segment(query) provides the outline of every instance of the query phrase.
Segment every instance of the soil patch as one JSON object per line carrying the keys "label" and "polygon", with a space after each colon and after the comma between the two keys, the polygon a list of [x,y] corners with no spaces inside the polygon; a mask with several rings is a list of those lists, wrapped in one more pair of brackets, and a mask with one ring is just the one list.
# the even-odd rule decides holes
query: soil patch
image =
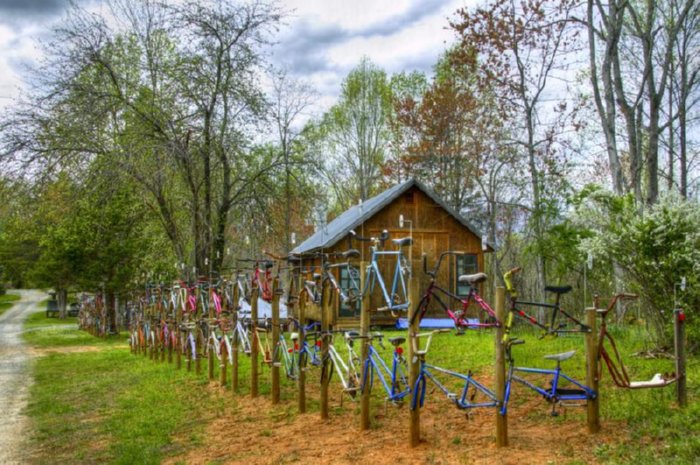
{"label": "soil patch", "polygon": [[[469,416],[457,409],[436,392],[429,396],[421,415],[421,445],[413,450],[408,445],[408,405],[385,408],[373,399],[372,428],[366,432],[359,431],[359,404],[345,399],[343,408],[339,408],[339,391],[332,395],[330,420],[322,421],[315,402],[318,397],[317,383],[310,382],[308,389],[307,403],[313,403],[309,413],[298,415],[296,402],[292,399],[274,407],[268,398],[237,397],[212,385],[210,389],[221,390],[221,395],[232,397],[232,403],[209,426],[202,446],[165,462],[171,464],[184,462],[190,464],[224,463],[269,464],[297,463],[332,464],[412,464],[416,463],[455,464],[535,464],[598,463],[594,451],[603,444],[623,442],[629,436],[625,425],[609,423],[603,424],[604,432],[593,436],[586,432],[585,411],[580,408],[568,408],[558,417],[549,416],[550,406],[538,398],[531,398],[512,407],[509,413],[509,447],[500,449],[495,446],[495,411],[491,409],[474,409]],[[293,386],[286,385],[287,395],[293,395]]]}

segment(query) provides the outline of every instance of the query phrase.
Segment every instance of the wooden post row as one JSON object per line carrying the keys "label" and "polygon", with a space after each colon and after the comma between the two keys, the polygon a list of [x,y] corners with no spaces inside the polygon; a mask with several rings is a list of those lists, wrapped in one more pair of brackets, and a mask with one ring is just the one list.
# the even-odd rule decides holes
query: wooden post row
{"label": "wooden post row", "polygon": [[597,308],[586,308],[586,324],[590,327],[590,332],[586,334],[585,341],[587,363],[586,364],[586,385],[596,392],[596,398],[588,400],[587,405],[587,425],[589,433],[596,433],[600,431],[599,409],[600,401],[599,403],[600,396],[598,371],[598,346],[596,326]]}
{"label": "wooden post row", "polygon": [[297,360],[292,362],[298,364],[297,394],[298,394],[298,409],[299,413],[306,413],[305,373],[306,375],[305,368],[302,363],[301,351],[305,340],[305,309],[308,297],[307,291],[303,288],[300,293],[299,300],[299,322],[298,337],[299,351],[297,351]]}
{"label": "wooden post row", "polygon": [[241,343],[238,333],[236,329],[238,323],[239,313],[240,291],[236,282],[232,293],[233,307],[233,315],[232,322],[234,329],[234,333],[232,339],[231,368],[231,389],[234,394],[238,391],[239,385],[239,347]]}
{"label": "wooden post row", "polygon": [[[419,372],[419,360],[414,354],[414,346],[413,341],[419,331],[420,322],[416,319],[414,323],[409,325],[408,330],[408,352],[409,374],[409,386],[413,391]],[[410,410],[409,423],[409,443],[410,447],[417,447],[420,443],[420,410],[417,405],[416,409]],[[409,281],[409,294],[408,321],[411,322],[416,311],[418,311],[417,305],[419,301],[419,279],[413,272]],[[412,271],[417,269],[412,263]]]}
{"label": "wooden post row", "polygon": [[685,341],[685,324],[686,316],[682,309],[674,309],[674,337],[676,361],[676,373],[677,379],[676,384],[677,400],[679,407],[687,407],[686,374],[686,364]]}
{"label": "wooden post row", "polygon": [[[362,296],[361,305],[360,335],[363,336],[361,350],[362,375],[362,380],[366,385],[361,392],[361,396],[360,429],[364,431],[370,429],[370,391],[369,387],[370,383],[369,376],[366,372],[368,368],[364,362],[368,359],[369,351],[369,343],[370,313],[370,300],[369,291]],[[364,291],[365,285],[365,277],[366,262],[360,262],[360,289]]]}
{"label": "wooden post row", "polygon": [[[333,369],[328,362],[329,352],[329,310],[331,298],[331,289],[329,279],[324,279],[322,286],[321,313],[321,350],[322,370]],[[325,420],[329,418],[329,392],[330,372],[326,373],[322,372],[326,376],[322,375],[321,380],[320,405],[320,412],[321,418]]]}
{"label": "wooden post row", "polygon": [[259,379],[258,358],[259,349],[257,328],[258,320],[258,303],[259,289],[255,284],[251,293],[251,326],[252,324],[251,334],[251,397],[254,398],[258,396]]}
{"label": "wooden post row", "polygon": [[[497,321],[501,322],[495,333],[495,395],[501,405],[504,401],[505,397],[506,377],[506,357],[504,339],[505,329],[503,324],[506,320],[505,297],[505,288],[501,286],[496,288],[495,310]],[[507,414],[501,415],[500,408],[496,408],[496,443],[497,447],[504,447],[508,446]]]}
{"label": "wooden post row", "polygon": [[278,362],[282,360],[278,355],[280,334],[280,299],[282,292],[279,285],[279,278],[275,277],[273,283],[272,318],[272,341],[271,345],[273,352],[271,355],[272,360],[271,367],[271,396],[273,405],[280,403],[280,367]]}

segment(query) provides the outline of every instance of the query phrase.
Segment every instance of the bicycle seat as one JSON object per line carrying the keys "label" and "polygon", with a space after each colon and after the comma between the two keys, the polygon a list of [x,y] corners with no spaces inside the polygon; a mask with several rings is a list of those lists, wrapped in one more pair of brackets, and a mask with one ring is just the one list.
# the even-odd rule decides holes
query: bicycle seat
{"label": "bicycle seat", "polygon": [[321,273],[313,273],[313,276],[314,280],[317,280],[321,279],[322,275]]}
{"label": "bicycle seat", "polygon": [[487,279],[487,274],[483,273],[470,274],[466,275],[460,275],[458,278],[458,282],[463,283],[467,283],[471,285],[477,284],[483,282]]}
{"label": "bicycle seat", "polygon": [[545,359],[558,361],[559,362],[567,360],[571,358],[577,352],[574,350],[566,352],[557,354],[548,355],[544,356]]}
{"label": "bicycle seat", "polygon": [[350,339],[352,339],[360,337],[360,333],[357,331],[349,331],[345,332],[345,338]]}
{"label": "bicycle seat", "polygon": [[394,239],[391,241],[398,246],[401,247],[406,246],[410,246],[412,243],[412,238],[410,237],[406,237],[402,238]]}
{"label": "bicycle seat", "polygon": [[269,269],[273,267],[274,265],[275,264],[271,261],[267,261],[267,260],[263,262],[263,266],[265,269]]}
{"label": "bicycle seat", "polygon": [[315,281],[307,280],[305,281],[305,285],[306,285],[313,288],[314,287],[316,286],[316,282]]}
{"label": "bicycle seat", "polygon": [[391,344],[397,347],[404,343],[406,340],[406,338],[404,337],[394,337],[388,339]]}
{"label": "bicycle seat", "polygon": [[545,290],[546,292],[550,292],[561,295],[561,294],[565,294],[571,291],[572,290],[572,286],[545,286]]}

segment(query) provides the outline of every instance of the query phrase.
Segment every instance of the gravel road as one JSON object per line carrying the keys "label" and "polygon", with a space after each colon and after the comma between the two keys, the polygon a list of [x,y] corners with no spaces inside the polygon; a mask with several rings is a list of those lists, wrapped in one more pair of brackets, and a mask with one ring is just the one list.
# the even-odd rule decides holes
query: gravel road
{"label": "gravel road", "polygon": [[26,462],[27,451],[23,450],[23,442],[27,432],[27,419],[22,413],[27,401],[28,390],[31,382],[29,367],[30,358],[25,348],[21,337],[22,325],[27,316],[36,311],[38,303],[47,297],[46,293],[39,291],[20,291],[21,300],[16,302],[11,309],[0,315],[0,464],[18,464]]}

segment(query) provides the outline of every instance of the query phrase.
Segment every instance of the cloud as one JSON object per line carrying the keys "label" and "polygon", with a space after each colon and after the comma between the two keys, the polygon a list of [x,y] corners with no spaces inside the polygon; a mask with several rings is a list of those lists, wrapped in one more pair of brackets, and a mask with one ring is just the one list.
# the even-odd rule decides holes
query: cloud
{"label": "cloud", "polygon": [[[445,22],[440,12],[442,7],[453,2],[446,0],[425,0],[412,3],[398,13],[391,11],[384,17],[376,17],[368,24],[357,27],[349,26],[357,22],[356,18],[348,17],[343,20],[338,19],[328,22],[319,21],[320,18],[308,15],[293,23],[289,31],[283,35],[278,46],[277,59],[301,74],[323,71],[337,71],[339,67],[326,57],[333,48],[354,41],[386,38],[388,39],[434,16]],[[366,16],[371,16],[371,12],[366,10]]]}
{"label": "cloud", "polygon": [[323,102],[332,102],[340,92],[341,82],[362,56],[366,56],[389,73],[418,70],[429,74],[446,45],[454,40],[454,33],[447,29],[447,17],[466,4],[466,0],[410,0],[335,2],[327,0],[325,4],[315,4],[315,0],[305,0],[296,5],[296,17],[290,21],[288,29],[281,34],[273,56],[274,63],[287,67],[295,77],[307,80],[320,94]]}
{"label": "cloud", "polygon": [[61,14],[67,7],[70,1],[66,0],[1,0],[0,5],[0,21],[11,24],[31,22],[38,19],[42,19]]}

